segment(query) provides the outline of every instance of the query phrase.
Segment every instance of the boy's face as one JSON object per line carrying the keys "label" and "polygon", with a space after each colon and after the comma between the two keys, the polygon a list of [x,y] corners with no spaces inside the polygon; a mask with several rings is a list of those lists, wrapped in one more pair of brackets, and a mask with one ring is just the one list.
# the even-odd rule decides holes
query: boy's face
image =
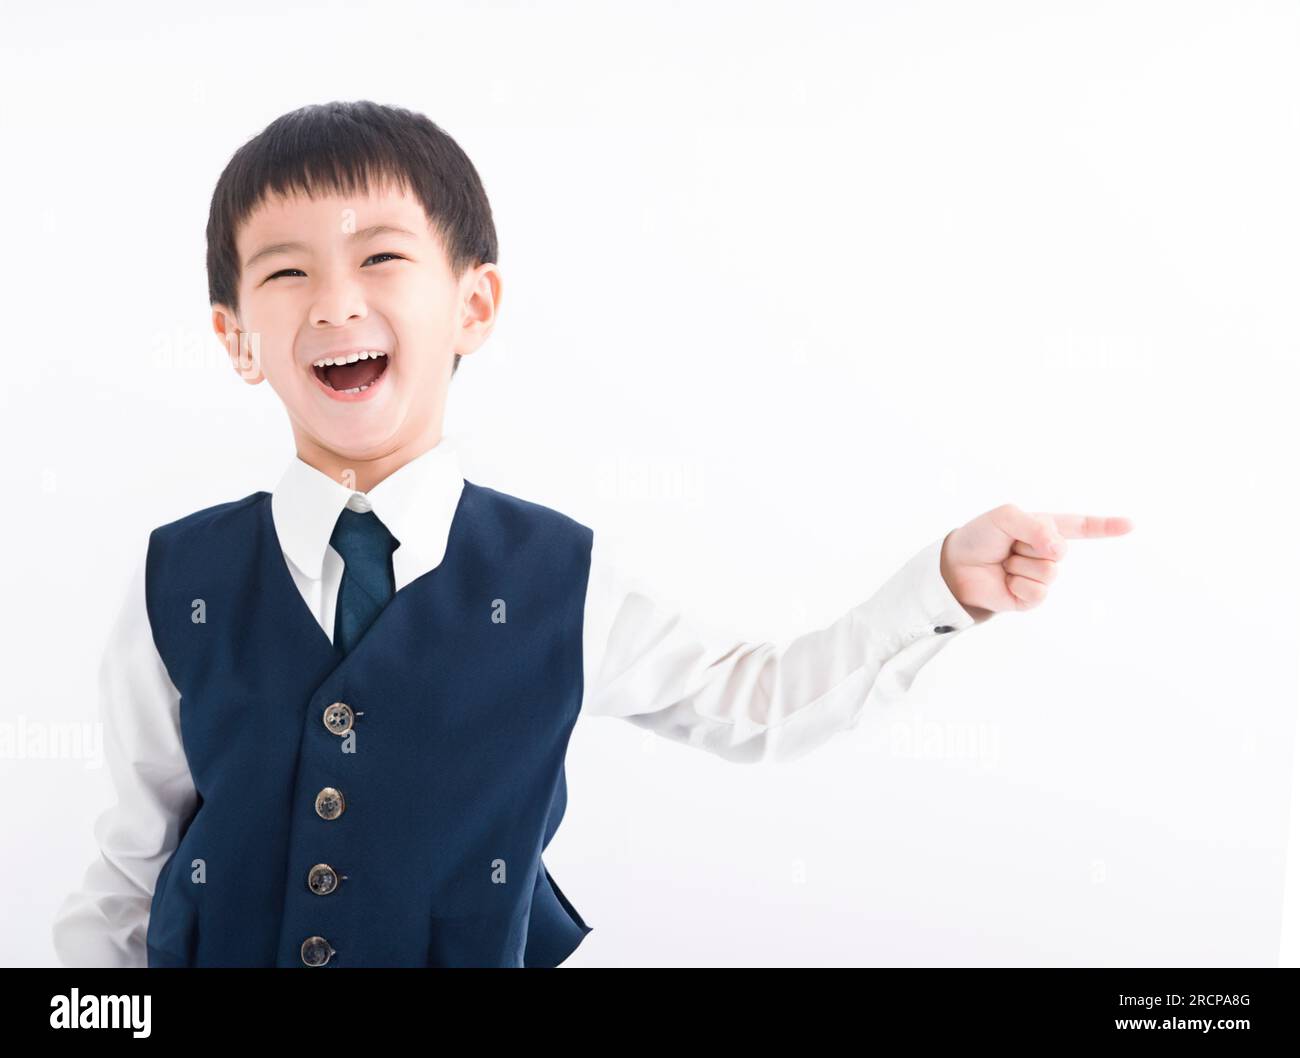
{"label": "boy's face", "polygon": [[[408,193],[381,186],[361,195],[312,199],[301,195],[268,198],[240,229],[236,241],[241,270],[238,317],[228,305],[213,306],[213,327],[226,344],[237,371],[252,385],[267,379],[289,413],[299,456],[331,473],[350,463],[376,462],[396,466],[439,442],[454,354],[469,355],[488,337],[500,300],[500,276],[494,264],[483,264],[456,278],[420,204]],[[358,350],[384,352],[388,356],[359,358],[352,366],[325,370],[313,364]]]}

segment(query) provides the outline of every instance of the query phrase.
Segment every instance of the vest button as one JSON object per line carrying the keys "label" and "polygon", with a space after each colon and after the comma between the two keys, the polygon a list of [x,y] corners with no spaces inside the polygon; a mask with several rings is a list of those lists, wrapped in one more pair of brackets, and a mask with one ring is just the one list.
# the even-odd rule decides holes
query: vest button
{"label": "vest button", "polygon": [[301,945],[301,956],[303,963],[309,966],[320,966],[325,964],[336,951],[331,947],[325,938],[318,936],[313,936],[306,939]]}
{"label": "vest button", "polygon": [[342,702],[334,702],[325,708],[323,719],[325,725],[329,731],[337,735],[343,735],[352,729],[354,714],[350,706]]}
{"label": "vest button", "polygon": [[332,867],[327,864],[316,864],[309,872],[308,885],[311,890],[318,895],[326,895],[334,891],[338,884],[338,876]]}
{"label": "vest button", "polygon": [[326,787],[319,792],[315,801],[315,810],[320,817],[327,820],[337,819],[343,812],[345,807],[343,795],[338,789],[331,787]]}

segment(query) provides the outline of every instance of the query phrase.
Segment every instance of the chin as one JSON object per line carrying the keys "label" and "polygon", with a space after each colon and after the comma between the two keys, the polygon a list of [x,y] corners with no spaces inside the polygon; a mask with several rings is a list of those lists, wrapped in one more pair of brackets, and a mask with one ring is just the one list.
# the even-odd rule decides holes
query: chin
{"label": "chin", "polygon": [[345,459],[364,460],[374,458],[391,450],[393,440],[401,433],[401,419],[390,415],[355,415],[350,420],[332,416],[321,417],[317,408],[314,412],[302,416],[297,420],[304,424],[307,433],[316,444]]}
{"label": "chin", "polygon": [[341,457],[361,461],[376,458],[390,452],[397,429],[382,429],[384,430],[350,431],[326,431],[319,435],[321,442],[333,452]]}

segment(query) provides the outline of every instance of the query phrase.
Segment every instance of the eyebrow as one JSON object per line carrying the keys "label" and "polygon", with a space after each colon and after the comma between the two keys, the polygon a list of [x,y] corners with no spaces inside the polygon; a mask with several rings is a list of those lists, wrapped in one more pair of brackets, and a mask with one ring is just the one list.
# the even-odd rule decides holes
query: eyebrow
{"label": "eyebrow", "polygon": [[[244,262],[243,268],[248,269],[259,260],[277,254],[295,251],[309,253],[310,249],[305,243],[291,241],[271,244],[261,248]],[[387,224],[376,224],[349,234],[347,238],[351,241],[360,241],[382,235],[396,235],[417,238],[414,233],[406,229]]]}

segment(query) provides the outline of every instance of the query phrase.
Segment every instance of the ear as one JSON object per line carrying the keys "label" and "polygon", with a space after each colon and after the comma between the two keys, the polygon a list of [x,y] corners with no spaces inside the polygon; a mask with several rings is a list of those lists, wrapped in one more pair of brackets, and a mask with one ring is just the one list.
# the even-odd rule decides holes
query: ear
{"label": "ear", "polygon": [[452,351],[466,357],[479,348],[491,333],[501,306],[502,280],[500,269],[493,263],[482,263],[465,274],[460,283],[460,325]]}
{"label": "ear", "polygon": [[260,345],[260,333],[240,330],[237,316],[234,311],[224,304],[214,304],[212,308],[213,314],[212,319],[214,332],[221,341],[236,373],[252,386],[265,380],[261,368]]}

